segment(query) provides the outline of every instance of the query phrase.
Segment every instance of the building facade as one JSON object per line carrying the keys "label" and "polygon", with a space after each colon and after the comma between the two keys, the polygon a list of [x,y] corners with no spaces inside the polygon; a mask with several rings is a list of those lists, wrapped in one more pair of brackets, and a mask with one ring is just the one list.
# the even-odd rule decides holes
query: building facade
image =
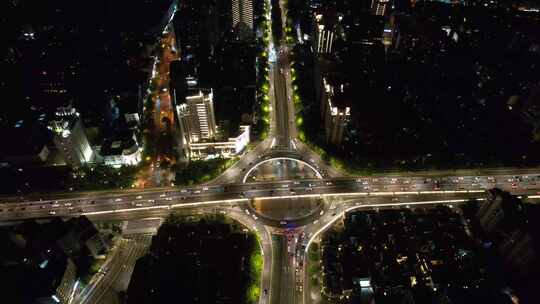
{"label": "building facade", "polygon": [[371,6],[371,10],[373,15],[382,16],[384,16],[388,11],[390,7],[390,1],[388,0],[372,0]]}
{"label": "building facade", "polygon": [[249,144],[250,140],[250,125],[245,125],[240,127],[240,134],[236,137],[230,138],[226,141],[209,142],[197,143],[192,143],[189,145],[190,157],[194,159],[214,158],[219,156],[224,157],[231,157],[238,154]]}
{"label": "building facade", "polygon": [[186,97],[186,102],[177,106],[178,115],[181,135],[184,144],[196,143],[201,141],[213,139],[216,134],[216,126],[213,101],[213,92],[205,93],[199,90],[198,94]]}
{"label": "building facade", "polygon": [[136,137],[133,132],[129,131],[123,136],[120,134],[112,138],[106,139],[100,149],[99,153],[105,165],[114,167],[129,166],[134,166],[139,164],[142,159],[142,149],[139,145]]}
{"label": "building facade", "polygon": [[326,137],[326,141],[331,144],[336,145],[340,144],[343,140],[344,134],[346,127],[350,121],[350,107],[343,105],[343,103],[336,102],[336,98],[339,93],[343,93],[344,87],[342,84],[336,93],[334,86],[329,83],[327,79],[323,76],[323,87],[321,99],[321,112],[324,123]]}
{"label": "building facade", "polygon": [[86,163],[91,162],[93,158],[93,151],[88,141],[80,115],[75,108],[70,106],[68,107],[62,107],[57,109],[55,119],[49,122],[48,128],[54,133],[53,141],[56,147],[64,159],[65,163],[69,166],[76,168],[80,167]]}
{"label": "building facade", "polygon": [[253,5],[252,0],[232,0],[232,24],[233,28],[238,28],[236,27],[244,26],[252,30],[253,28]]}

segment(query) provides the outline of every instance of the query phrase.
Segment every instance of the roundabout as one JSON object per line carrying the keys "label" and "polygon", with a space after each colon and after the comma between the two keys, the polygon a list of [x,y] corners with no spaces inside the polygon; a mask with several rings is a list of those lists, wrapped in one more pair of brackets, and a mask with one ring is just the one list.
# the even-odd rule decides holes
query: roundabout
{"label": "roundabout", "polygon": [[318,169],[312,165],[302,160],[290,157],[276,157],[264,160],[256,164],[247,171],[244,176],[242,181],[243,183],[263,181],[289,180],[314,179],[322,179],[322,176]]}

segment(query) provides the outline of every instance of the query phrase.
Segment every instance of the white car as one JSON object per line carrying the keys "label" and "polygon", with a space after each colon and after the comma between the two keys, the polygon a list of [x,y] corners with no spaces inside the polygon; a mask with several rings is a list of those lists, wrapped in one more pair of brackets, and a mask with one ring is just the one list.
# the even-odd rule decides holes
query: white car
{"label": "white car", "polygon": [[135,198],[137,199],[142,199],[142,196],[140,195]]}

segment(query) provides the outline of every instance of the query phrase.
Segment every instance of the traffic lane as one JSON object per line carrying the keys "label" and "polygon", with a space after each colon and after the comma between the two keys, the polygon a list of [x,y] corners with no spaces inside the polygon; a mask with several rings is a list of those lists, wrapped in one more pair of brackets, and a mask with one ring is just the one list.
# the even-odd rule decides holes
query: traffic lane
{"label": "traffic lane", "polygon": [[[56,197],[59,202],[75,202],[122,198],[132,199],[132,198],[140,195],[165,194],[169,191],[179,191],[193,194],[193,192],[205,188],[199,186],[180,189],[176,188],[168,187],[155,188],[142,190],[103,191],[80,193],[72,193],[60,195],[56,194],[51,195],[52,197],[40,197],[32,201],[14,202],[12,204],[20,204],[19,207],[51,203]],[[508,185],[520,188],[527,187],[527,189],[540,188],[538,181],[540,181],[537,174],[532,175],[518,176],[513,174],[498,176],[448,176],[438,183],[444,186],[452,187],[452,185],[464,185],[472,187],[480,187],[489,188],[499,186],[508,187]],[[317,185],[325,182],[336,183],[348,183],[352,185],[356,182],[361,183],[365,181],[368,185],[389,186],[393,185],[414,186],[422,185],[422,188],[436,187],[432,178],[420,177],[409,177],[405,178],[401,177],[357,177],[355,178],[337,178],[326,181],[314,180],[304,180],[301,182],[311,182]],[[248,183],[258,185],[267,185],[270,187],[277,183],[290,183],[294,181],[279,181],[277,182],[270,182]],[[223,187],[243,187],[245,184],[230,184]],[[2,201],[9,203],[10,198],[6,198]],[[220,186],[213,186],[219,188]]]}
{"label": "traffic lane", "polygon": [[[395,184],[388,185],[386,189],[369,188],[365,189],[360,188],[357,183],[352,180],[321,181],[315,180],[305,186],[307,182],[291,181],[284,181],[276,183],[268,183],[255,186],[248,184],[237,185],[234,191],[227,190],[222,193],[208,193],[204,190],[193,190],[192,194],[185,189],[163,193],[155,192],[148,196],[158,204],[166,204],[180,200],[186,203],[195,203],[199,201],[235,199],[246,197],[288,197],[298,195],[323,195],[340,194],[347,195],[347,193],[369,195],[402,195],[410,192],[419,194],[440,193],[447,191],[459,191],[464,192],[468,191],[483,192],[483,186],[469,186],[462,190],[454,184],[442,185],[438,190],[433,190],[424,183],[420,184],[414,189],[405,189]],[[41,213],[37,208],[55,212],[52,207],[45,207],[52,202],[41,201],[33,203],[23,203],[22,207],[17,205],[9,205],[6,210],[2,209],[0,216],[6,216],[10,214],[17,218],[17,213]],[[108,209],[116,210],[115,205],[120,207],[121,203],[116,200],[125,201],[119,196],[101,198],[87,198],[87,200],[77,200],[77,207],[88,208],[89,204],[96,205],[91,210],[100,210],[98,206],[112,205]],[[517,187],[511,181],[497,186],[516,194],[536,194],[539,189],[537,184],[522,187],[523,182],[519,183]],[[134,198],[143,197],[132,193],[126,197],[132,205],[137,203]],[[63,214],[76,213],[81,210],[65,210]],[[252,188],[265,187],[254,192]],[[212,191],[218,191],[220,187],[212,188]],[[60,209],[76,208],[74,206]],[[275,188],[279,184],[281,188]],[[289,190],[292,185],[293,191]],[[276,190],[288,188],[284,190]]]}
{"label": "traffic lane", "polygon": [[[86,207],[90,204],[110,204],[119,203],[130,200],[132,204],[139,203],[145,204],[145,200],[152,203],[157,200],[161,202],[166,201],[178,200],[207,199],[224,199],[233,197],[236,193],[239,197],[245,196],[276,195],[284,194],[288,191],[293,192],[299,191],[316,193],[341,191],[364,190],[364,192],[405,191],[413,191],[430,190],[431,187],[423,183],[417,184],[413,190],[409,185],[407,189],[401,185],[393,184],[386,184],[378,183],[383,188],[376,188],[372,186],[364,185],[360,185],[353,181],[320,182],[316,180],[312,181],[296,181],[292,182],[288,181],[284,181],[276,183],[250,184],[230,185],[225,191],[224,187],[190,190],[185,190],[166,192],[162,193],[158,192],[142,195],[131,194],[126,196],[119,196],[100,198],[90,198],[74,200],[43,201],[32,203],[24,203],[7,206],[8,211],[15,208],[22,209],[30,209],[45,208],[54,210],[53,207],[64,206],[68,206],[72,209],[79,207]],[[453,184],[443,185],[437,190],[460,190]],[[514,190],[513,183],[499,184],[499,186],[504,189]],[[528,189],[538,189],[537,184],[524,188]],[[481,188],[481,186],[471,187],[468,189]],[[223,194],[218,192],[223,190]]]}

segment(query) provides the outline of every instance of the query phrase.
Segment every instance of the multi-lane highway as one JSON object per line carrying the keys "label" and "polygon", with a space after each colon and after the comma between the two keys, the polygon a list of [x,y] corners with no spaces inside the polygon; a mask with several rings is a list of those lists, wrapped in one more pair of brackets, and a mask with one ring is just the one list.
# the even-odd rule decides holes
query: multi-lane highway
{"label": "multi-lane highway", "polygon": [[67,197],[56,199],[45,195],[39,198],[30,197],[21,201],[14,201],[0,205],[0,220],[16,220],[20,219],[56,216],[75,216],[81,214],[113,213],[122,210],[150,210],[155,209],[203,206],[228,202],[246,202],[252,198],[267,199],[278,198],[332,196],[383,196],[387,197],[409,195],[433,195],[483,193],[485,189],[497,187],[518,195],[535,195],[540,192],[540,175],[528,175],[468,176],[424,177],[419,176],[409,177],[369,177],[341,178],[317,180],[277,181],[243,184],[236,184],[182,188],[164,188],[153,190],[130,192],[114,192],[93,194],[85,193],[80,196],[73,194]]}

